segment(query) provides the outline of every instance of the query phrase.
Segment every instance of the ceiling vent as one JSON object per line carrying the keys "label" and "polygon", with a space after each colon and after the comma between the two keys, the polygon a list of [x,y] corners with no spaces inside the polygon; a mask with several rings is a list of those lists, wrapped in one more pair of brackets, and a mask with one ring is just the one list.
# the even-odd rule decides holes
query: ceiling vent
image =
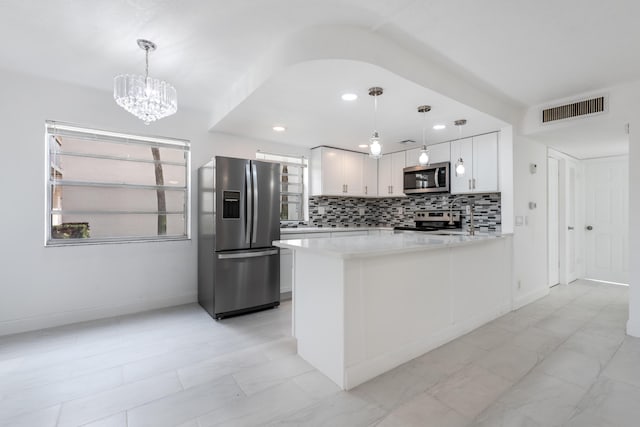
{"label": "ceiling vent", "polygon": [[546,123],[573,118],[601,113],[606,111],[607,98],[604,96],[594,98],[554,107],[542,110],[542,123]]}
{"label": "ceiling vent", "polygon": [[414,140],[410,139],[406,139],[398,142],[400,144],[408,145],[410,144],[414,144],[417,142]]}

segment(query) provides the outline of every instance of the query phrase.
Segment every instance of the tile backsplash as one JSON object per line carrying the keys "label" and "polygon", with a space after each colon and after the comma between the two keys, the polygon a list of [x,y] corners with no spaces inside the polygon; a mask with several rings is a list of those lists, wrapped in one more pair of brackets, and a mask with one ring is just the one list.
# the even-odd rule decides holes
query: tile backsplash
{"label": "tile backsplash", "polygon": [[488,193],[486,194],[454,195],[444,194],[412,195],[400,198],[374,198],[311,196],[309,200],[309,225],[322,227],[367,226],[413,226],[414,212],[420,210],[448,209],[450,202],[459,197],[454,206],[454,210],[460,210],[464,230],[469,227],[469,216],[466,212],[465,206],[471,203],[475,205],[474,219],[476,230],[485,231],[501,231],[501,198],[500,193]]}

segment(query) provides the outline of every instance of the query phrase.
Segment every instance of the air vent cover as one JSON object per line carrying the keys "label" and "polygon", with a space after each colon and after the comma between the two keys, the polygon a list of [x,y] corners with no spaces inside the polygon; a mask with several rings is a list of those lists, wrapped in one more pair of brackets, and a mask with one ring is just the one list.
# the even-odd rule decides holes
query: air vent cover
{"label": "air vent cover", "polygon": [[605,96],[594,98],[573,103],[550,108],[542,110],[542,123],[546,123],[561,120],[587,115],[605,112]]}
{"label": "air vent cover", "polygon": [[399,141],[400,144],[406,144],[404,145],[412,144],[416,143],[416,141],[411,139],[407,139]]}

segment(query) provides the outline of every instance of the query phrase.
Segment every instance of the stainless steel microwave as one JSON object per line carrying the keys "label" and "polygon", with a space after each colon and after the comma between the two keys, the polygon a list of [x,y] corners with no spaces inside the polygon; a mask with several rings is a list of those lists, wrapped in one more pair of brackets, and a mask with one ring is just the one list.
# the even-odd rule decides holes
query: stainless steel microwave
{"label": "stainless steel microwave", "polygon": [[449,192],[450,188],[450,173],[449,175],[450,165],[449,161],[422,166],[416,166],[404,168],[403,170],[404,194]]}

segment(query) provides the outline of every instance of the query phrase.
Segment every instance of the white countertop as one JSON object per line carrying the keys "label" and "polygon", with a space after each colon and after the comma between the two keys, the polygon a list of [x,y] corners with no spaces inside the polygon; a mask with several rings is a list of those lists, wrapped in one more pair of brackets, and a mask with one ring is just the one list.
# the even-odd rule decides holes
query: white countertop
{"label": "white countertop", "polygon": [[280,228],[281,235],[289,234],[306,233],[321,233],[358,231],[381,230],[393,230],[393,227],[326,227],[302,226],[296,227],[286,227]]}
{"label": "white countertop", "polygon": [[355,236],[307,239],[298,239],[274,241],[275,246],[297,250],[306,250],[316,252],[324,255],[333,256],[345,259],[387,255],[428,250],[434,250],[485,242],[491,240],[506,237],[502,234],[478,234],[473,236],[465,235],[431,235],[424,233],[401,233],[403,234]]}

